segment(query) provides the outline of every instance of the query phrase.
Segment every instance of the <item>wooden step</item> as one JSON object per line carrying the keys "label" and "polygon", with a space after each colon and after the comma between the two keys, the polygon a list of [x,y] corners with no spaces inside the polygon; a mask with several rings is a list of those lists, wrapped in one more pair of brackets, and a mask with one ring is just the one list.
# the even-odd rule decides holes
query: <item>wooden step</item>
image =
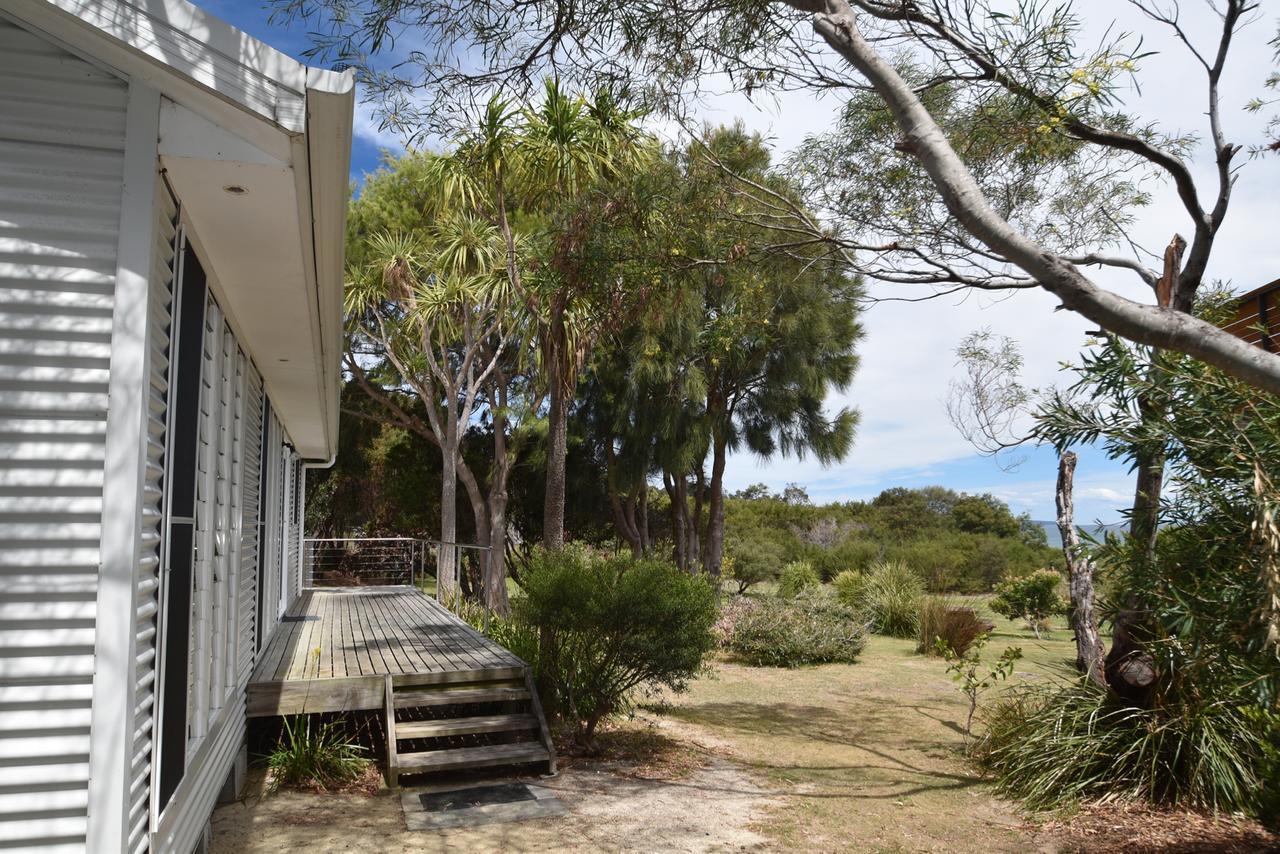
{"label": "wooden step", "polygon": [[501,765],[546,762],[551,758],[544,744],[536,742],[519,742],[517,743],[397,754],[397,772],[402,773],[429,772]]}
{"label": "wooden step", "polygon": [[459,704],[500,702],[527,700],[532,696],[524,686],[495,685],[484,687],[442,690],[438,689],[402,689],[394,692],[394,705],[396,709]]}
{"label": "wooden step", "polygon": [[413,673],[396,675],[392,677],[394,687],[398,690],[404,690],[414,687],[432,685],[444,685],[463,683],[510,680],[523,680],[525,670],[525,666],[510,666],[458,671],[449,671],[430,673]]}
{"label": "wooden step", "polygon": [[539,722],[533,714],[511,714],[435,720],[396,722],[395,729],[397,739],[431,738],[467,734],[502,732],[539,728]]}

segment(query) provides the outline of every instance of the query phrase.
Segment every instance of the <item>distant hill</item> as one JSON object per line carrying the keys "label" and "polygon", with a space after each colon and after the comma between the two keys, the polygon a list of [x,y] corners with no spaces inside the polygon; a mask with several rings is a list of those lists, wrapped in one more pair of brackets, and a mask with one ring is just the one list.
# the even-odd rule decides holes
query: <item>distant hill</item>
{"label": "distant hill", "polygon": [[[1128,527],[1126,523],[1116,523],[1104,524],[1092,523],[1088,525],[1077,525],[1082,538],[1090,537],[1101,540],[1106,532],[1124,533]],[[1038,525],[1045,530],[1049,547],[1061,548],[1062,540],[1056,521],[1033,520],[1034,524]]]}

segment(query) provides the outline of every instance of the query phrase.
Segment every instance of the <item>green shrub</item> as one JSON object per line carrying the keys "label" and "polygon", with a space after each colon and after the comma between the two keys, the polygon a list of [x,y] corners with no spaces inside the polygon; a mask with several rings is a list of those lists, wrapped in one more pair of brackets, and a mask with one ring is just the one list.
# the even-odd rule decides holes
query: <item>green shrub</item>
{"label": "green shrub", "polygon": [[883,545],[873,540],[852,538],[827,548],[812,548],[804,558],[812,564],[824,581],[829,581],[839,574],[846,571],[863,572],[883,556]]}
{"label": "green shrub", "polygon": [[1054,570],[1042,569],[1022,577],[1009,579],[996,588],[996,597],[991,600],[990,606],[996,613],[1011,619],[1024,619],[1038,636],[1045,622],[1051,615],[1065,613],[1067,604],[1058,592],[1062,577]]}
{"label": "green shrub", "polygon": [[1232,698],[1146,709],[1126,705],[1085,680],[1062,688],[1029,688],[1007,699],[995,713],[988,716],[988,731],[977,755],[995,777],[999,789],[1036,809],[1054,809],[1093,799],[1135,800],[1183,808],[1261,814],[1267,792],[1264,781],[1266,736],[1255,718]]}
{"label": "green shrub", "polygon": [[812,587],[820,586],[821,580],[817,572],[808,562],[798,561],[787,564],[779,576],[778,594],[784,598],[794,598],[802,591]]}
{"label": "green shrub", "polygon": [[537,665],[540,680],[551,689],[550,707],[575,723],[578,740],[590,748],[598,722],[607,716],[628,710],[635,691],[660,687],[682,692],[701,669],[705,655],[715,646],[711,629],[717,617],[717,594],[709,583],[664,561],[598,554],[572,544],[559,552],[536,551],[523,580],[524,595],[513,602],[515,619],[540,631]]}
{"label": "green shrub", "polygon": [[952,600],[938,597],[926,597],[921,600],[917,652],[929,655],[940,655],[939,640],[957,656],[965,656],[978,639],[995,628],[990,622],[980,619],[973,608],[963,606]]}
{"label": "green shrub", "polygon": [[744,593],[754,585],[776,579],[786,559],[786,553],[782,546],[759,531],[752,531],[748,537],[730,537],[727,546],[725,577],[736,584],[738,593]]}
{"label": "green shrub", "polygon": [[851,570],[846,570],[839,573],[833,578],[832,583],[837,598],[843,603],[856,609],[859,605],[865,577],[863,572]]}
{"label": "green shrub", "polygon": [[882,562],[876,564],[856,582],[846,580],[841,600],[858,610],[874,633],[904,638],[914,637],[918,632],[920,601],[923,595],[923,587],[918,576],[902,563]]}
{"label": "green shrub", "polygon": [[857,612],[820,588],[812,587],[802,591],[793,599],[764,599],[737,619],[730,640],[730,649],[745,662],[754,666],[793,667],[809,664],[832,663],[853,663],[865,645],[865,632]]}
{"label": "green shrub", "polygon": [[312,715],[299,715],[285,719],[279,740],[267,757],[269,775],[268,790],[274,792],[282,786],[312,786],[324,789],[342,785],[358,778],[371,762],[365,756],[365,748],[348,740],[340,721],[321,723]]}

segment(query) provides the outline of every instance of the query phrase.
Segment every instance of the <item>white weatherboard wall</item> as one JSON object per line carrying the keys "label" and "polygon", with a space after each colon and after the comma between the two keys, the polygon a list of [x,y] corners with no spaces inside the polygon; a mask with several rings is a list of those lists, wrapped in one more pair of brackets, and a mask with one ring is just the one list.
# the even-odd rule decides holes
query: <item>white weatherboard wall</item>
{"label": "white weatherboard wall", "polygon": [[82,849],[86,835],[91,709],[107,396],[128,91],[125,82],[0,18],[0,843],[2,848]]}

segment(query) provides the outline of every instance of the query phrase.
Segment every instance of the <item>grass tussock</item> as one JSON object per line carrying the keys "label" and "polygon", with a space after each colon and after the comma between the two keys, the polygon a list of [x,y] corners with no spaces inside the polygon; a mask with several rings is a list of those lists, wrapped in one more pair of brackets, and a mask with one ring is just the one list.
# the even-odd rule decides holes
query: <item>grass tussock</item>
{"label": "grass tussock", "polygon": [[1001,792],[1021,800],[1032,809],[1060,809],[1091,801],[1137,802],[1186,809],[1257,814],[1265,789],[1259,775],[1266,753],[1265,735],[1247,712],[1229,699],[1148,709],[1127,706],[1085,681],[1058,688],[1027,688],[1009,695],[987,710],[987,735],[976,747],[976,759],[992,773]]}

